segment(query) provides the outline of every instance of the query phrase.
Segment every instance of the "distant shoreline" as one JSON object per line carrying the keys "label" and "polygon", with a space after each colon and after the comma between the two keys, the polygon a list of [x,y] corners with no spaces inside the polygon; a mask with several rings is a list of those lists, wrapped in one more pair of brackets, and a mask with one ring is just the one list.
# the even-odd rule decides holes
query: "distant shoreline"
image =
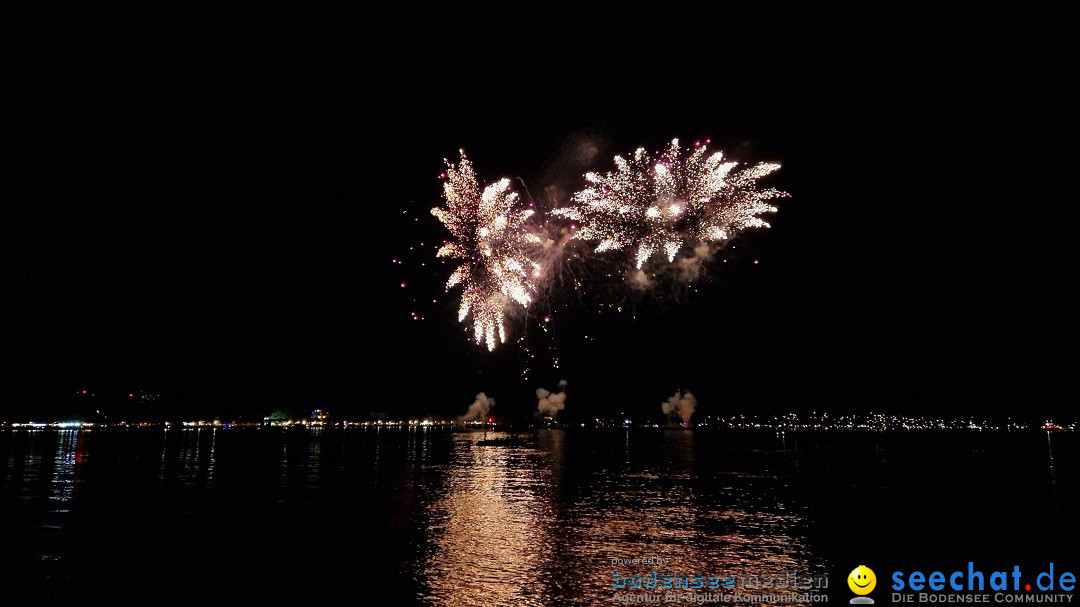
{"label": "distant shoreline", "polygon": [[932,420],[908,419],[901,423],[873,423],[841,422],[833,424],[816,424],[753,422],[720,422],[693,424],[688,426],[665,424],[604,421],[589,423],[537,423],[516,426],[497,423],[463,422],[459,420],[342,421],[328,422],[287,421],[257,422],[244,421],[232,422],[202,420],[177,422],[126,421],[103,423],[73,421],[57,422],[0,422],[0,430],[72,430],[145,429],[152,428],[185,430],[198,429],[284,429],[301,428],[312,429],[405,430],[439,430],[508,432],[550,429],[579,430],[641,429],[719,431],[769,431],[778,433],[863,432],[1056,432],[1073,433],[1080,426],[1077,422],[1030,424],[1013,423],[1001,424],[963,422],[955,420]]}

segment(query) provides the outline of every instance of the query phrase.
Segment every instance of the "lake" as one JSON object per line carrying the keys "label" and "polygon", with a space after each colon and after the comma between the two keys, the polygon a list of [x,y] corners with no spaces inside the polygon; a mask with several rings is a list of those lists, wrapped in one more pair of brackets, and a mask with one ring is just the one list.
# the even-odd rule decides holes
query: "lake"
{"label": "lake", "polygon": [[952,571],[972,561],[988,570],[1021,564],[1033,573],[1050,561],[1076,572],[1080,511],[1076,437],[1073,433],[1017,432],[793,432],[661,429],[539,430],[524,447],[479,446],[480,432],[439,429],[176,428],[0,430],[0,482],[3,586],[8,597],[54,602],[93,598],[127,602],[342,600],[361,605],[612,605],[619,576],[663,575],[729,579],[812,579],[829,584],[816,592],[846,605],[848,571],[864,563],[879,572],[879,602],[888,602],[888,572],[915,569]]}

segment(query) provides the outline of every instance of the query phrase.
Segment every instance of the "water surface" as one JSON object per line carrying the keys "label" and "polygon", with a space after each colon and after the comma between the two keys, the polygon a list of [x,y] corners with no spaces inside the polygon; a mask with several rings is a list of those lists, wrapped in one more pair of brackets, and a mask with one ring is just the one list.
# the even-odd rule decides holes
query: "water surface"
{"label": "water surface", "polygon": [[[674,575],[760,576],[831,576],[833,593],[844,588],[843,576],[856,564],[873,561],[875,568],[953,566],[972,560],[1002,564],[1071,559],[1080,536],[1075,436],[1037,433],[793,433],[667,430],[541,430],[525,448],[478,446],[479,433],[441,430],[172,428],[168,429],[0,431],[4,586],[17,596],[58,602],[76,597],[242,600],[303,601],[330,598],[395,605],[611,605],[613,569],[628,575],[657,570]],[[611,559],[666,558],[667,565],[614,566]]]}

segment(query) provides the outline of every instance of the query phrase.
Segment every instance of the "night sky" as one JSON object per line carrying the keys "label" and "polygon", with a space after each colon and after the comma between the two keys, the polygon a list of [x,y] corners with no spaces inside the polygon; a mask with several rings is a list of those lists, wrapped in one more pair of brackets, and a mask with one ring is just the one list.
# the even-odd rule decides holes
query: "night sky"
{"label": "night sky", "polygon": [[[43,416],[69,409],[76,390],[91,389],[106,403],[137,389],[157,392],[183,417],[263,414],[277,406],[363,417],[371,410],[406,415],[461,413],[479,390],[494,396],[504,412],[535,409],[534,389],[569,380],[568,415],[659,413],[659,402],[678,388],[693,390],[705,414],[880,410],[914,414],[1076,417],[1076,208],[1075,17],[1062,9],[1021,4],[963,12],[886,6],[809,7],[769,14],[740,9],[677,13],[664,3],[642,12],[556,11],[545,6],[479,15],[414,8],[382,21],[365,14],[173,13],[142,6],[20,15],[1,26],[14,49],[6,55],[4,138],[9,158],[0,228],[1,419]],[[594,311],[607,293],[586,292],[558,300],[559,370],[539,358],[525,380],[526,356],[513,344],[490,353],[467,338],[441,285],[453,267],[435,262],[431,245],[447,235],[427,209],[440,204],[442,159],[465,147],[483,181],[519,176],[533,193],[580,176],[571,159],[585,145],[599,150],[592,168],[608,170],[613,154],[661,147],[677,135],[685,143],[702,137],[741,161],[779,160],[784,167],[764,183],[789,191],[769,229],[744,233],[697,292],[625,295],[626,315]]]}

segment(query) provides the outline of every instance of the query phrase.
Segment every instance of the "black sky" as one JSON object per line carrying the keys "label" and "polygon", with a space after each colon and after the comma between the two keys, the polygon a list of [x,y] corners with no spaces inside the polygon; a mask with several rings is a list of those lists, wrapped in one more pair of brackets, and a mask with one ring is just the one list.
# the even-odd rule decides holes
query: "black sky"
{"label": "black sky", "polygon": [[[482,389],[512,408],[534,408],[533,389],[570,381],[568,412],[652,411],[677,387],[692,389],[710,412],[879,409],[916,413],[1076,416],[1075,221],[1075,16],[1062,8],[1017,4],[967,10],[855,5],[764,13],[724,8],[607,13],[539,7],[481,15],[414,8],[381,20],[357,13],[171,12],[141,5],[17,15],[3,25],[8,52],[4,141],[12,159],[0,223],[3,295],[0,418],[41,415],[67,407],[73,392],[87,387],[111,399],[138,387],[162,393],[185,414],[258,414],[277,406],[342,412],[454,413]],[[582,140],[600,147],[598,162],[641,145],[657,149],[673,137],[709,137],[736,158],[784,163],[770,183],[791,193],[769,230],[746,234],[701,293],[630,301],[638,317],[600,316],[569,303],[559,329],[561,369],[535,365],[529,381],[521,378],[524,355],[513,347],[490,354],[465,339],[450,302],[424,307],[424,322],[409,317],[440,290],[448,270],[407,249],[444,236],[427,209],[439,203],[441,161],[464,146],[487,181],[509,174],[540,190]]]}

